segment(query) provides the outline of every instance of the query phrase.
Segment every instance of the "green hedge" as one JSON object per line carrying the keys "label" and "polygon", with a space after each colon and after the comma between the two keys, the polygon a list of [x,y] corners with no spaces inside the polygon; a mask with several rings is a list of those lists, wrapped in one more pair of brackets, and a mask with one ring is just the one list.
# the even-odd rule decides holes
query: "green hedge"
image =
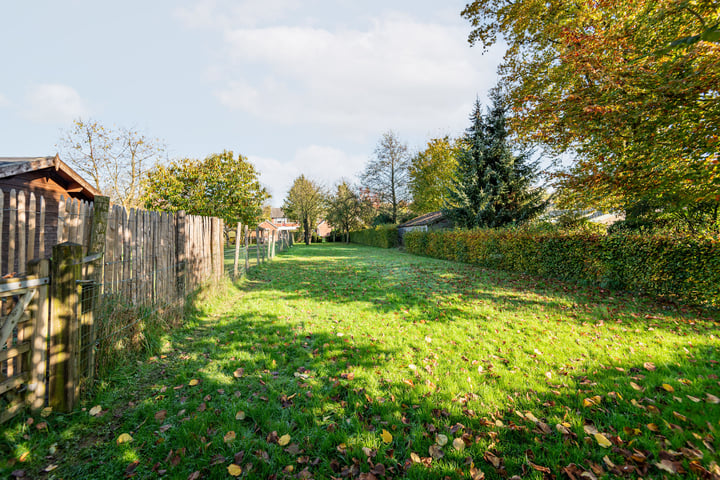
{"label": "green hedge", "polygon": [[690,303],[720,306],[720,241],[716,238],[700,238],[683,235],[651,234],[605,234],[588,231],[565,232],[554,230],[505,230],[480,229],[476,230],[450,230],[425,232],[413,231],[404,236],[405,248],[409,253],[480,265],[489,268],[520,272],[580,283],[644,293]]}
{"label": "green hedge", "polygon": [[397,225],[380,225],[374,228],[358,231],[350,232],[350,240],[352,243],[356,243],[383,248],[393,248],[398,246],[399,241]]}

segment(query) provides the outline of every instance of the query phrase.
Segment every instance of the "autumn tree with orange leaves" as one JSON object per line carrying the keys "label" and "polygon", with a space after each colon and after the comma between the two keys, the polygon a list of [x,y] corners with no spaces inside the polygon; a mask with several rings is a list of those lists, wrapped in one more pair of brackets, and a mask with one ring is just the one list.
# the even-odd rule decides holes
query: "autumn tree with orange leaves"
{"label": "autumn tree with orange leaves", "polygon": [[704,229],[719,230],[720,199],[720,45],[716,34],[720,13],[716,0],[594,1],[569,2],[538,0],[477,0],[467,5],[462,14],[474,26],[468,40],[488,48],[502,37],[509,47],[500,69],[501,81],[512,110],[511,128],[526,141],[541,144],[554,153],[573,153],[575,162],[555,173],[555,182],[565,206],[622,209],[641,203],[682,220],[692,230]]}

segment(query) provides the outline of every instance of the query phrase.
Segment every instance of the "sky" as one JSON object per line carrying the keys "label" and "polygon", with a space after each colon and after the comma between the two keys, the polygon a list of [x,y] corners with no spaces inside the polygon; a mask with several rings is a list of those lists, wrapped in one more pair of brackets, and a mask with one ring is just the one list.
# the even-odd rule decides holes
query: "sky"
{"label": "sky", "polygon": [[496,70],[503,53],[501,46],[484,53],[481,47],[470,47],[467,40],[471,25],[460,16],[466,0],[152,0],[112,2],[77,0],[38,0],[31,2],[0,2],[0,72],[0,156],[48,156],[57,153],[59,140],[77,118],[93,119],[107,126],[133,127],[167,146],[165,161],[181,157],[200,158],[226,149],[247,157],[260,173],[260,180],[272,195],[272,206],[280,206],[294,179],[301,174],[331,188],[341,180],[356,181],[384,132],[392,131],[414,152],[421,150],[430,138],[459,135],[467,128],[474,100],[484,101],[497,80]]}

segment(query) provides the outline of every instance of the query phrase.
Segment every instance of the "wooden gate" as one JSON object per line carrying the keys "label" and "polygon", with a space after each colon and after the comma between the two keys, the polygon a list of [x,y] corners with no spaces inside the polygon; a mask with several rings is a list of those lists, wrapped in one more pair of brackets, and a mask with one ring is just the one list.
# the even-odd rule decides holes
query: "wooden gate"
{"label": "wooden gate", "polygon": [[44,407],[46,394],[46,374],[48,341],[49,289],[49,260],[41,260],[29,263],[27,276],[0,280],[0,424],[17,415],[26,404],[36,409]]}

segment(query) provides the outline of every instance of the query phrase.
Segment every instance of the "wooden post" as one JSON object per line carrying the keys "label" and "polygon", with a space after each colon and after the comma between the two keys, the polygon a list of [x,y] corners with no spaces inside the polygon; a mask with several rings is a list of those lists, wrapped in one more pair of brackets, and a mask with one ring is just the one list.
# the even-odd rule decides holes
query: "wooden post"
{"label": "wooden post", "polygon": [[176,279],[177,297],[180,299],[184,299],[186,295],[186,215],[184,211],[179,211],[176,216]]}
{"label": "wooden post", "polygon": [[89,313],[84,319],[84,327],[87,331],[87,373],[88,382],[92,382],[94,377],[96,328],[94,319],[99,317],[100,299],[103,293],[103,275],[104,253],[109,212],[110,198],[105,196],[96,196],[94,200],[94,209],[88,251],[91,254],[102,253],[100,257],[87,264],[87,271],[88,279],[94,283],[85,288],[90,288],[91,301]]}
{"label": "wooden post", "polygon": [[50,405],[55,411],[68,412],[73,409],[79,398],[78,365],[79,352],[78,317],[78,284],[81,274],[82,245],[65,242],[53,247],[52,261],[52,304],[50,336]]}
{"label": "wooden post", "polygon": [[233,279],[238,278],[239,262],[240,245],[241,239],[242,225],[239,221],[237,224],[235,239],[235,254],[234,258]]}
{"label": "wooden post", "polygon": [[[32,310],[31,364],[29,390],[26,402],[33,411],[43,408],[45,404],[48,336],[49,330],[48,318],[49,314],[49,288],[46,284],[38,288],[38,293],[33,303]],[[40,278],[48,277],[50,273],[50,262],[46,259],[32,261],[28,265],[28,271],[30,275],[36,275]]]}
{"label": "wooden post", "polygon": [[244,259],[245,263],[244,272],[246,274],[249,268],[249,227],[246,225],[244,229]]}
{"label": "wooden post", "polygon": [[271,258],[274,259],[275,257],[275,249],[276,235],[275,231],[272,231],[271,234]]}
{"label": "wooden post", "polygon": [[258,265],[261,263],[260,250],[260,228],[256,226],[256,239],[255,237],[256,243],[257,264]]}

